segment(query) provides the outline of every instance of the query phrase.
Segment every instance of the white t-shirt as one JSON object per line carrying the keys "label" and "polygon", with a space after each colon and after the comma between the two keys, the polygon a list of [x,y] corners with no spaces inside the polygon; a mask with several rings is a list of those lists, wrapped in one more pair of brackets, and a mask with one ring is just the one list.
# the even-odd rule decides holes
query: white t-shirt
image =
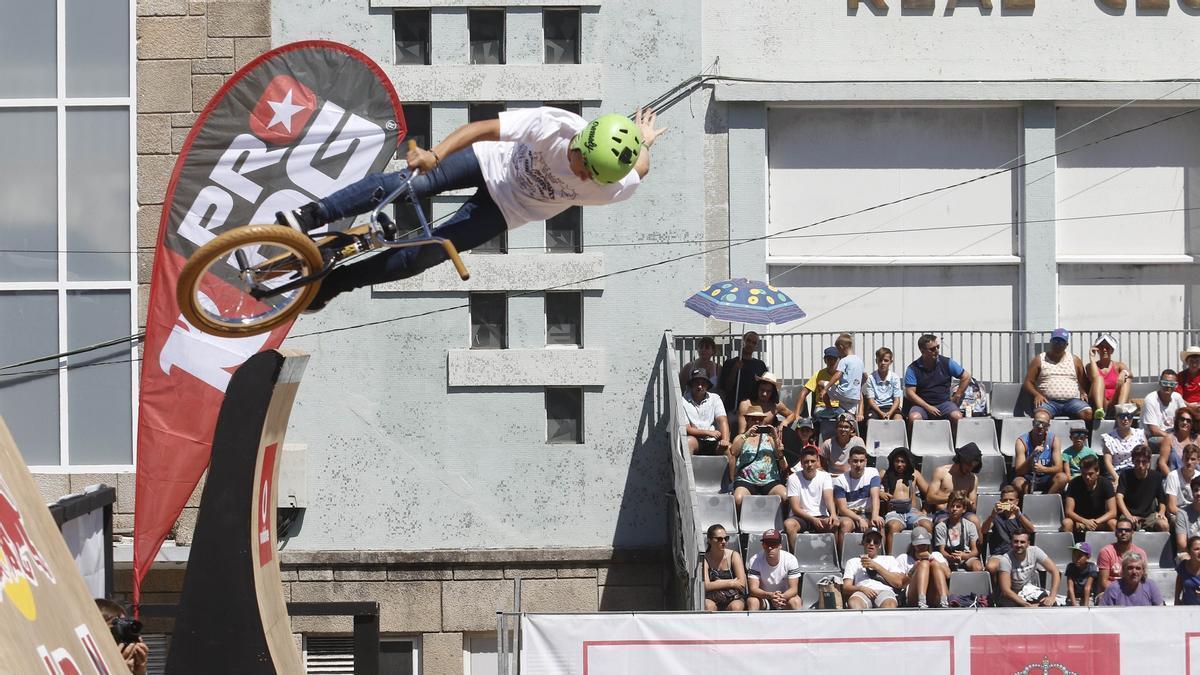
{"label": "white t-shirt", "polygon": [[822,493],[827,490],[833,492],[833,480],[831,474],[819,469],[811,481],[805,478],[802,471],[795,472],[787,480],[787,497],[799,497],[801,504],[809,515],[820,517],[830,516]]}
{"label": "white t-shirt", "polygon": [[[868,571],[862,567],[860,557],[852,557],[845,565],[843,576],[852,580],[855,585],[869,588],[876,591],[895,590],[891,586],[879,579],[873,578],[869,575]],[[878,555],[873,559],[887,571],[902,574],[906,573],[899,561],[894,556]]]}
{"label": "white t-shirt", "polygon": [[1039,584],[1039,579],[1036,570],[1047,557],[1045,553],[1038,547],[1034,545],[1029,545],[1024,561],[1016,561],[1013,551],[998,557],[999,563],[999,571],[1010,573],[1010,586],[1013,591],[1020,592],[1027,583]]}
{"label": "white t-shirt", "polygon": [[1156,391],[1144,399],[1141,420],[1141,428],[1148,430],[1149,426],[1153,425],[1168,433],[1173,430],[1175,413],[1181,407],[1187,407],[1186,402],[1178,392],[1171,392],[1169,403],[1164,407]]}
{"label": "white t-shirt", "polygon": [[779,550],[780,559],[778,564],[772,567],[767,560],[766,552],[759,553],[752,557],[746,570],[748,576],[758,578],[760,589],[769,592],[786,592],[789,587],[788,579],[801,577],[801,572],[798,560],[790,552]]}
{"label": "white t-shirt", "polygon": [[698,404],[692,400],[691,391],[684,393],[683,400],[683,412],[688,423],[702,430],[710,430],[715,429],[715,418],[720,417],[727,417],[721,397],[711,392],[707,392],[706,399]]}
{"label": "white t-shirt", "polygon": [[[1185,508],[1191,504],[1194,498],[1190,484],[1191,480],[1182,476],[1181,469],[1176,469],[1169,473],[1163,483],[1164,490],[1166,494],[1175,496],[1177,507],[1181,509]],[[1193,472],[1193,478],[1197,475]]]}
{"label": "white t-shirt", "polygon": [[[895,557],[898,571],[905,574],[909,573],[918,561],[914,558],[910,557],[908,552]],[[948,565],[946,558],[940,552],[932,551],[929,558],[933,561],[944,565]]]}
{"label": "white t-shirt", "polygon": [[632,170],[619,182],[604,186],[592,180],[582,181],[571,171],[568,156],[570,140],[586,126],[586,121],[578,115],[557,108],[542,107],[533,109],[513,110],[500,113],[500,142],[476,142],[473,146],[487,190],[503,214],[509,229],[534,221],[547,219],[574,205],[602,205],[622,201],[631,197],[640,182],[637,172]]}

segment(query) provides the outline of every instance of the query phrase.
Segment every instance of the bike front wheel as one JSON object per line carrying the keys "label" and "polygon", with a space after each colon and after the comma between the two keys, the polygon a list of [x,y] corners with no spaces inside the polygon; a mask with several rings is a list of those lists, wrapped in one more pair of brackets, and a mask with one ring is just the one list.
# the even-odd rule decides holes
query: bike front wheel
{"label": "bike front wheel", "polygon": [[[225,232],[197,249],[186,262],[179,275],[176,294],[181,314],[197,329],[217,337],[243,337],[267,332],[293,319],[307,307],[319,290],[320,280],[315,277],[324,267],[321,252],[311,238],[291,228],[279,225],[248,225]],[[285,286],[293,286],[289,290],[275,291]]]}

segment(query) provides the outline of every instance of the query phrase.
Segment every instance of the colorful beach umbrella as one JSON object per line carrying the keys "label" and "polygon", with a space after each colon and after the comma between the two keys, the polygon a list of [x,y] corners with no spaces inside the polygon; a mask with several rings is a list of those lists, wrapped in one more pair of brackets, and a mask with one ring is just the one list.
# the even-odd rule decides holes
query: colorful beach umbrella
{"label": "colorful beach umbrella", "polygon": [[721,320],[757,324],[783,323],[807,316],[786,293],[763,282],[739,278],[713,283],[685,300],[685,306],[705,316]]}

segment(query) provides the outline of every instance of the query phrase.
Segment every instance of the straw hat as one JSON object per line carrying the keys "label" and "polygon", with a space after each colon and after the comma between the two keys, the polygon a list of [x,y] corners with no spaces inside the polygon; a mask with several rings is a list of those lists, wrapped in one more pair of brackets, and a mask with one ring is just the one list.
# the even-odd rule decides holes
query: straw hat
{"label": "straw hat", "polygon": [[1186,362],[1190,356],[1200,356],[1200,346],[1193,346],[1188,347],[1180,353],[1180,358],[1182,362]]}

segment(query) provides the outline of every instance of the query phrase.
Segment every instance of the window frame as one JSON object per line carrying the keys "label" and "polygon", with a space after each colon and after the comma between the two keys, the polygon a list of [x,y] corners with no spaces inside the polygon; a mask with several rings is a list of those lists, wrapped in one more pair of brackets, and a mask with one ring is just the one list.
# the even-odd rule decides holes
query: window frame
{"label": "window frame", "polygon": [[[509,350],[509,328],[508,297],[505,291],[470,291],[468,295],[469,312],[468,342],[470,350],[487,351]],[[476,311],[475,302],[484,298],[498,298],[502,300],[503,317],[500,327],[500,347],[480,346],[475,345]]]}
{"label": "window frame", "polygon": [[[507,50],[506,46],[507,36],[507,13],[503,8],[487,7],[473,7],[468,9],[467,16],[468,31],[467,50],[467,64],[472,65],[507,65]],[[498,63],[478,63],[474,61],[472,46],[472,17],[484,14],[495,14],[500,16],[499,55]]]}
{"label": "window frame", "polygon": [[[581,445],[586,442],[585,425],[585,400],[583,388],[578,386],[546,386],[544,392],[544,398],[546,414],[546,438],[545,443],[549,445]],[[576,437],[573,441],[553,440],[550,436],[550,396],[553,391],[566,391],[577,392],[578,398],[578,423]]]}
{"label": "window frame", "polygon": [[[572,206],[545,221],[544,249],[547,254],[577,254],[582,253],[584,248],[583,237],[583,209],[578,206]],[[570,248],[551,246],[550,233],[552,229],[561,231],[566,228],[551,228],[551,222],[560,221],[574,216],[575,245]]]}
{"label": "window frame", "polygon": [[[547,291],[544,295],[544,306],[546,318],[545,333],[545,343],[547,348],[554,349],[584,349],[584,295],[582,291],[569,291]],[[572,297],[578,300],[577,311],[575,316],[577,341],[573,343],[554,343],[550,342],[551,308],[551,297],[556,298]]]}
{"label": "window frame", "polygon": [[[432,31],[431,10],[427,8],[396,8],[393,12],[393,25],[392,29],[393,41],[393,65],[400,66],[426,66],[431,65],[432,39]],[[399,46],[399,32],[400,18],[401,14],[423,14],[425,35],[424,44],[424,60],[422,64],[412,63],[402,63],[399,57],[400,53]]]}
{"label": "window frame", "polygon": [[[580,65],[582,61],[582,12],[580,7],[544,7],[542,11],[543,65]],[[571,59],[563,62],[551,62],[546,59],[546,50],[550,39],[547,35],[547,15],[561,14],[573,13],[575,20],[575,30],[574,53]]]}

